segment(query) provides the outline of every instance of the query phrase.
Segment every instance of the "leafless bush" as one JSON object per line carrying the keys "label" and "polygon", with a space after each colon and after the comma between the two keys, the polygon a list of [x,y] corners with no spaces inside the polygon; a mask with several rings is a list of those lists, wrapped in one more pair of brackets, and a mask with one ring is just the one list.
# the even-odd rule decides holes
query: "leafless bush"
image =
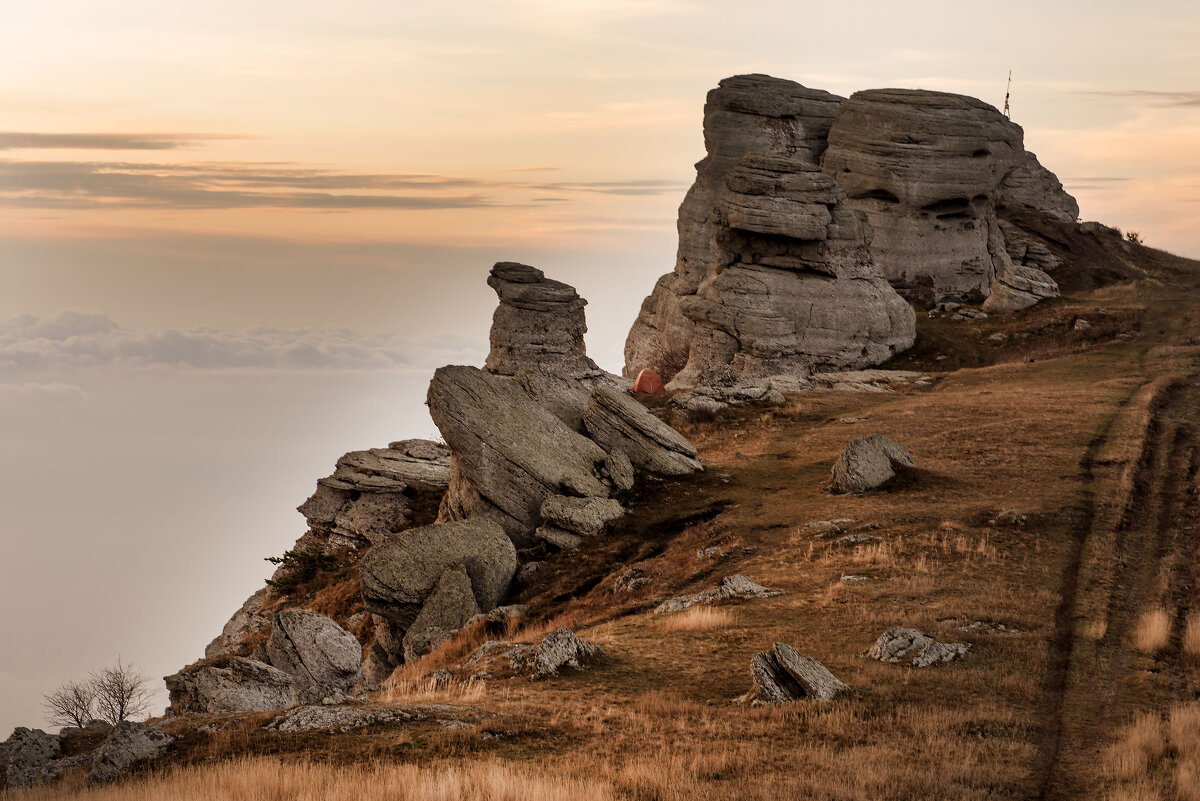
{"label": "leafless bush", "polygon": [[664,342],[655,353],[652,365],[664,383],[669,383],[687,364],[690,354],[690,346],[686,344],[681,345]]}
{"label": "leafless bush", "polygon": [[47,712],[49,724],[57,726],[72,726],[83,728],[95,717],[96,693],[91,681],[70,681],[43,697],[43,705]]}
{"label": "leafless bush", "polygon": [[142,716],[147,713],[152,696],[147,684],[147,677],[131,665],[125,664],[119,658],[117,664],[92,674],[89,681],[95,693],[98,717],[113,725],[136,716]]}

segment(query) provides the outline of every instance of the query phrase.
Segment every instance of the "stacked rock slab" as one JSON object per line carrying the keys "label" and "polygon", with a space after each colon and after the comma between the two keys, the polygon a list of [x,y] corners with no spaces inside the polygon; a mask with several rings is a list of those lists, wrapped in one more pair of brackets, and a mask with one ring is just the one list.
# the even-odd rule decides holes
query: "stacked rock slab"
{"label": "stacked rock slab", "polygon": [[[1030,268],[1013,270],[996,210],[1002,200],[1012,206],[1040,210],[1062,220],[1078,208],[1050,172],[1023,148],[1023,131],[988,104],[967,96],[919,90],[882,89],[858,92],[843,104],[831,129],[821,167],[847,191],[850,206],[865,213],[874,231],[871,249],[891,283],[915,303],[928,305],[949,294],[977,303],[990,295],[997,280],[1016,285],[1028,295],[1026,305],[1058,294],[1057,286],[1048,275],[1033,276]],[[1000,310],[1010,310],[1016,302],[1008,299]]]}
{"label": "stacked rock slab", "polygon": [[697,179],[680,207],[678,256],[675,271],[661,278],[644,304],[627,340],[625,374],[630,377],[647,367],[675,375],[668,388],[694,387],[705,367],[717,362],[755,378],[777,375],[805,376],[812,366],[843,368],[875,364],[912,345],[915,327],[913,312],[888,284],[871,257],[869,231],[860,215],[846,204],[843,190],[817,167],[843,98],[766,76],[754,75],[727,78],[709,94],[703,119],[707,157],[697,165]]}

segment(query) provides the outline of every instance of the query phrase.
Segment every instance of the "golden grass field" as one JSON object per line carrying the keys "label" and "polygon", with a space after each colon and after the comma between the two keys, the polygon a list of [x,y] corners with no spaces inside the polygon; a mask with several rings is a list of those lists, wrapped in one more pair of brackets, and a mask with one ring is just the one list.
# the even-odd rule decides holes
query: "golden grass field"
{"label": "golden grass field", "polygon": [[[1191,293],[1149,278],[1078,295],[1003,319],[957,322],[921,317],[920,332],[938,343],[963,337],[979,360],[991,332],[1039,331],[1047,319],[1117,320],[1080,334],[1067,326],[995,348],[989,363],[942,371],[933,349],[906,357],[906,366],[931,372],[933,386],[873,394],[829,392],[794,395],[783,409],[744,409],[728,419],[682,427],[708,463],[704,475],[650,485],[630,501],[630,514],[609,537],[549,559],[521,600],[533,608],[510,637],[529,642],[563,624],[605,649],[601,665],[553,679],[431,682],[432,670],[458,662],[489,636],[477,627],[397,674],[372,703],[383,705],[446,703],[480,707],[491,715],[469,729],[448,731],[429,723],[371,727],[348,733],[275,734],[260,730],[270,713],[208,718],[209,734],[192,720],[167,723],[179,738],[170,765],[116,787],[87,790],[76,776],[61,788],[14,795],[21,799],[216,801],[226,799],[630,799],[646,801],[721,799],[953,800],[982,799],[1200,800],[1200,608],[1196,608],[1200,327]],[[853,690],[835,701],[754,708],[731,703],[749,687],[749,659],[779,640],[824,663]],[[912,451],[919,469],[886,489],[856,497],[827,491],[830,466],[847,439],[877,432],[896,438]],[[965,660],[926,670],[868,660],[863,655],[880,633],[900,624],[973,646]],[[655,615],[652,608],[667,597],[708,588],[737,572],[784,595]],[[852,548],[815,538],[807,523],[840,518],[847,533],[863,531],[881,539]],[[632,593],[608,592],[630,563],[644,567],[652,582]],[[714,560],[696,552],[713,545],[725,553]]]}

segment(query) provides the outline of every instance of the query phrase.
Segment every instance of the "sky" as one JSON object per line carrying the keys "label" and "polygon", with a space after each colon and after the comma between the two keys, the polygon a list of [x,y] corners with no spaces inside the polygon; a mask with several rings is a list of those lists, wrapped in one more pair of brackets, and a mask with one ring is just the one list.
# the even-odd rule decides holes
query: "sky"
{"label": "sky", "polygon": [[760,71],[840,94],[884,86],[970,93],[1000,107],[1012,70],[1012,118],[1025,127],[1026,143],[1079,200],[1082,216],[1140,232],[1149,245],[1200,258],[1200,7],[1183,2],[1015,2],[956,6],[927,2],[687,2],[683,0],[285,1],[1,0],[0,5],[0,445],[0,738],[15,725],[45,725],[39,697],[59,684],[123,659],[156,680],[192,661],[271,569],[263,557],[281,554],[305,529],[295,510],[342,453],[412,436],[437,436],[422,401],[433,368],[448,363],[482,364],[495,297],[484,281],[495,260],[521,260],[575,286],[588,301],[589,352],[603,367],[619,370],[624,336],[656,278],[674,265],[676,210],[703,154],[701,119],[705,93],[726,75]]}

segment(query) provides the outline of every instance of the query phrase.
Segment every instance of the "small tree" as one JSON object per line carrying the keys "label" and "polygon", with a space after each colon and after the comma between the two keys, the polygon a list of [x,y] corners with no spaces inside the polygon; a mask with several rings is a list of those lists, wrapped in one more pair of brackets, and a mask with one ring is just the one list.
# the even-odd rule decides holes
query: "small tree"
{"label": "small tree", "polygon": [[49,724],[60,726],[72,726],[83,728],[95,717],[95,707],[96,695],[92,683],[88,681],[81,682],[70,681],[43,697],[43,705],[47,711]]}
{"label": "small tree", "polygon": [[1142,237],[1138,231],[1128,231],[1125,235],[1126,240],[1131,243],[1139,245],[1144,244]]}
{"label": "small tree", "polygon": [[92,674],[89,682],[95,694],[97,712],[100,718],[113,725],[132,717],[145,715],[148,711],[152,695],[147,685],[147,677],[132,666],[123,664],[119,657],[117,664]]}

